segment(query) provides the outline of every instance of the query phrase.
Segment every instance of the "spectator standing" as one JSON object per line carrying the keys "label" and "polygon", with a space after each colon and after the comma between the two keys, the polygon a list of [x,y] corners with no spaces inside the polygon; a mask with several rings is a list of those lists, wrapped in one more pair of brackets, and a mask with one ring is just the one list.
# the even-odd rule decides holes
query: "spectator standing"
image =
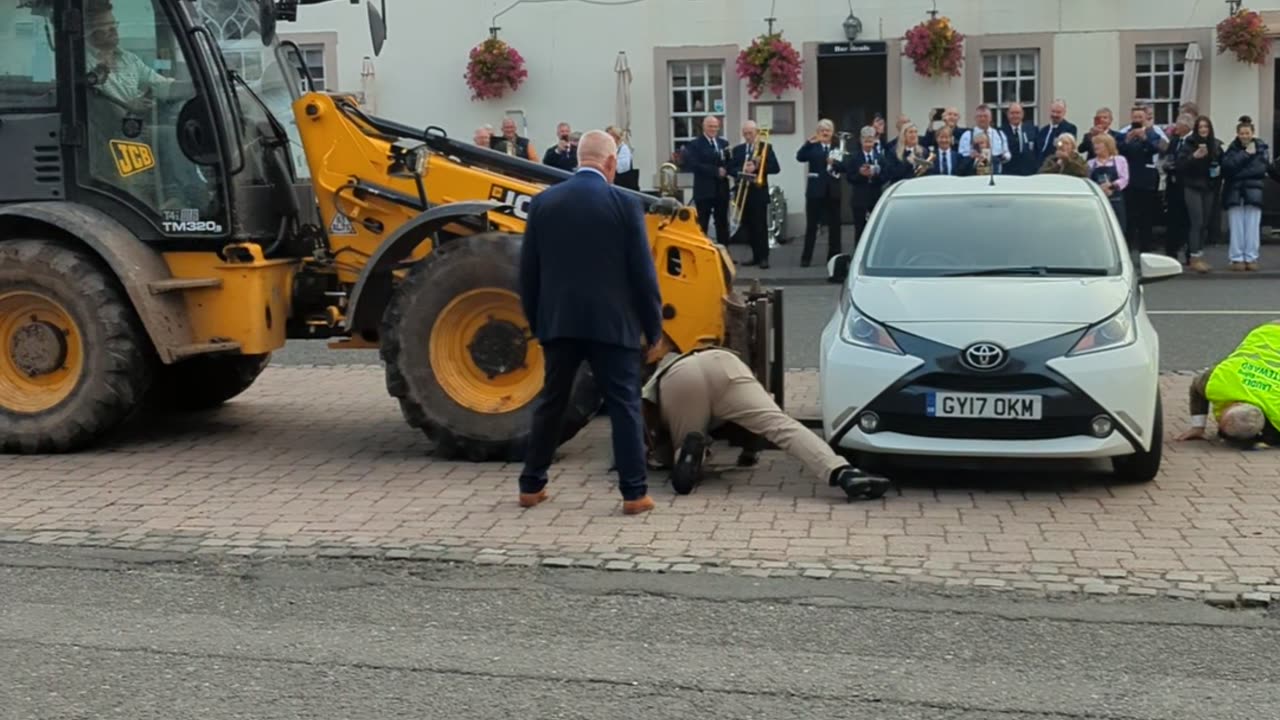
{"label": "spectator standing", "polygon": [[935,138],[937,144],[934,151],[935,155],[929,174],[934,175],[959,176],[969,176],[973,174],[973,164],[972,159],[962,155],[953,146],[953,139],[950,128],[942,128],[936,133]]}
{"label": "spectator standing", "polygon": [[732,152],[731,171],[737,183],[749,182],[740,228],[752,250],[751,260],[743,265],[769,269],[768,207],[769,203],[769,185],[768,176],[778,174],[781,169],[771,142],[764,160],[763,184],[756,185],[757,174],[760,169],[757,163],[749,160],[749,156],[756,151],[759,131],[756,122],[748,120],[742,125],[742,135],[744,142],[736,146]]}
{"label": "spectator standing", "polygon": [[1131,114],[1132,124],[1121,131],[1124,139],[1118,150],[1127,160],[1130,177],[1129,185],[1125,191],[1125,203],[1128,215],[1126,236],[1130,242],[1131,249],[1135,251],[1148,251],[1152,245],[1152,230],[1160,216],[1159,195],[1159,175],[1156,159],[1168,146],[1157,129],[1151,125],[1145,109],[1141,106],[1133,106]]}
{"label": "spectator standing", "polygon": [[1024,176],[1034,175],[1039,164],[1037,140],[1039,135],[1038,129],[1033,125],[1025,125],[1025,109],[1018,103],[1013,103],[1004,111],[1008,122],[1000,129],[1008,140],[1011,159],[1005,164],[1004,173],[1009,175]]}
{"label": "spectator standing", "polygon": [[616,171],[616,144],[603,130],[584,134],[579,151],[581,167],[570,179],[539,192],[532,201],[521,250],[520,293],[526,317],[545,357],[545,384],[536,409],[524,465],[519,481],[521,507],[532,507],[546,501],[547,473],[559,442],[561,424],[581,364],[587,362],[605,399],[612,426],[613,455],[619,475],[624,514],[637,514],[655,507],[647,492],[646,451],[640,401],[641,371],[645,356],[641,349],[659,347],[662,339],[661,299],[641,207],[612,185]]}
{"label": "spectator standing", "polygon": [[1079,153],[1076,139],[1073,133],[1059,133],[1055,141],[1055,153],[1044,161],[1039,173],[1052,174],[1064,174],[1082,178],[1089,178],[1089,167]]}
{"label": "spectator standing", "polygon": [[886,121],[884,117],[881,113],[877,112],[874,116],[872,126],[876,134],[875,151],[877,155],[883,155],[886,151],[889,141],[887,137]]}
{"label": "spectator standing", "polygon": [[[1078,131],[1075,125],[1066,119],[1067,105],[1064,100],[1058,99],[1051,103],[1049,123],[1040,129],[1040,136],[1037,141],[1039,145],[1039,156],[1043,162],[1051,158],[1056,154],[1058,136],[1065,134],[1072,135],[1072,147],[1078,147]],[[1079,167],[1085,167],[1082,160]]]}
{"label": "spectator standing", "polygon": [[528,138],[518,135],[516,123],[513,118],[505,118],[502,122],[502,136],[491,139],[491,148],[510,155],[537,162],[538,157],[534,148]]}
{"label": "spectator standing", "polygon": [[851,200],[853,223],[855,231],[854,243],[855,249],[863,233],[870,213],[878,201],[884,182],[883,168],[879,157],[875,151],[875,127],[863,127],[860,134],[861,144],[860,149],[850,154],[846,161],[845,176],[852,187]]}
{"label": "spectator standing", "polygon": [[912,122],[910,118],[905,114],[900,114],[897,119],[895,125],[896,133],[895,138],[884,145],[882,154],[892,154],[895,152],[904,127]]}
{"label": "spectator standing", "polygon": [[990,157],[986,159],[990,164],[991,173],[998,174],[1003,173],[1003,165],[1012,159],[1008,140],[999,129],[992,127],[991,122],[992,118],[990,108],[985,104],[979,106],[975,112],[975,127],[964,133],[960,140],[958,149],[961,155],[973,156],[973,145],[976,135],[981,134],[986,136]]}
{"label": "spectator standing", "polygon": [[473,144],[480,147],[491,148],[492,144],[492,128],[488,125],[477,127],[473,134]]}
{"label": "spectator standing", "polygon": [[1185,253],[1185,263],[1191,261],[1186,249],[1189,224],[1185,191],[1176,170],[1176,159],[1195,123],[1195,116],[1182,114],[1168,132],[1169,138],[1169,145],[1161,160],[1165,176],[1165,194],[1166,220],[1165,251],[1168,256],[1176,258],[1181,253]]}
{"label": "spectator standing", "polygon": [[[948,107],[943,110],[942,120],[943,126],[951,130],[953,143],[957,143],[969,129],[959,126],[961,115],[959,109],[955,107]],[[942,127],[934,128],[937,119],[931,119],[928,130],[919,142],[927,148],[937,148],[937,133]]]}
{"label": "spectator standing", "polygon": [[639,172],[634,166],[632,149],[624,136],[624,132],[615,126],[610,126],[605,130],[615,141],[618,147],[618,166],[615,184],[628,189],[639,191]]}
{"label": "spectator standing", "polygon": [[719,136],[720,122],[716,116],[710,115],[703,119],[701,136],[690,141],[685,145],[681,164],[694,174],[694,188],[693,197],[700,227],[705,234],[714,215],[716,241],[724,246],[730,242],[728,221],[729,199],[729,144],[727,140]]}
{"label": "spectator standing", "polygon": [[1211,268],[1202,256],[1210,235],[1209,223],[1212,217],[1221,174],[1222,146],[1216,137],[1212,122],[1207,116],[1201,116],[1196,119],[1194,132],[1188,135],[1179,152],[1176,161],[1176,170],[1180,183],[1184,188],[1189,221],[1188,243],[1187,248],[1191,268],[1199,273],[1209,272]]}
{"label": "spectator standing", "polygon": [[1230,231],[1229,258],[1233,271],[1253,271],[1258,269],[1264,182],[1268,174],[1268,146],[1255,135],[1255,128],[1250,116],[1242,116],[1237,126],[1237,137],[1225,151],[1222,162],[1222,171],[1224,179],[1223,204],[1226,209]]}
{"label": "spectator standing", "polygon": [[824,119],[819,122],[815,133],[801,146],[796,155],[796,160],[807,164],[806,203],[806,229],[801,261],[802,267],[810,267],[819,224],[826,224],[828,229],[828,260],[841,252],[841,167],[836,166],[830,154],[835,147],[831,144],[835,126],[830,120]]}
{"label": "spectator standing", "polygon": [[1094,136],[1093,141],[1095,157],[1087,162],[1090,172],[1090,178],[1099,185],[1108,197],[1122,229],[1126,227],[1126,210],[1124,192],[1130,181],[1130,172],[1126,158],[1119,155],[1115,139],[1108,132]]}
{"label": "spectator standing", "polygon": [[577,149],[572,137],[572,131],[569,124],[562,122],[557,127],[557,140],[556,144],[548,148],[543,157],[543,164],[563,170],[571,172],[576,169],[578,163],[577,156]]}
{"label": "spectator standing", "polygon": [[1124,134],[1112,129],[1113,121],[1113,112],[1108,108],[1101,108],[1095,114],[1093,126],[1081,142],[1080,149],[1091,160],[1095,155],[1093,148],[1093,139],[1100,135],[1110,135],[1118,147],[1124,143]]}

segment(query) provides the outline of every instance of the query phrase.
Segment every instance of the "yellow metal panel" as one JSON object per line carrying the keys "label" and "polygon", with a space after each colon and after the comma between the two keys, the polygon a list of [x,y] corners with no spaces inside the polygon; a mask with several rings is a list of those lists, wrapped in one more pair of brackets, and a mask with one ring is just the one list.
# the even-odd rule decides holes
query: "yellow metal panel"
{"label": "yellow metal panel", "polygon": [[263,260],[259,246],[250,245],[253,260],[247,263],[226,263],[214,253],[185,252],[165,253],[163,257],[174,277],[186,279],[213,278],[221,281],[221,286],[191,290],[183,292],[195,343],[232,341],[240,343],[243,354],[265,354],[281,348],[286,341],[286,327],[291,311],[292,279],[299,266],[295,260]]}

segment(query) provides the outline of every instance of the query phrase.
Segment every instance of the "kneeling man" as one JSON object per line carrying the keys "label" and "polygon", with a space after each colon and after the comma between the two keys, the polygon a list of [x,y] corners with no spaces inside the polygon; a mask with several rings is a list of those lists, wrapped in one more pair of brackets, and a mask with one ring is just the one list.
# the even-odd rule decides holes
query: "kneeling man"
{"label": "kneeling man", "polygon": [[[669,341],[664,338],[664,354],[643,390],[644,410],[650,439],[662,462],[672,467],[672,485],[679,494],[690,493],[700,478],[710,444],[709,430],[730,423],[768,440],[803,463],[813,474],[844,491],[850,500],[881,498],[889,488],[889,480],[862,472],[838,455],[819,437],[780,409],[772,397],[754,376],[751,370],[733,351],[718,347],[699,348],[683,354],[673,353]],[[748,449],[743,456],[748,465],[752,454]]]}
{"label": "kneeling man", "polygon": [[1192,383],[1190,393],[1191,428],[1180,437],[1180,441],[1204,439],[1208,413],[1212,410],[1222,438],[1239,442],[1264,442],[1268,444],[1280,444],[1280,332],[1280,321],[1272,321],[1251,331],[1229,357],[1200,374]]}

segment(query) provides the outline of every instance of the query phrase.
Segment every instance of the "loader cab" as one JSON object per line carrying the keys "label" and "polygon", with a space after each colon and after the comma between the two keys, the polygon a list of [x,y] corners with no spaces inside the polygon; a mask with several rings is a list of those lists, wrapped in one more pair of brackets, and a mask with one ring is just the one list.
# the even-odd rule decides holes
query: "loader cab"
{"label": "loader cab", "polygon": [[[275,21],[263,12],[272,3],[249,0],[0,0],[0,156],[13,159],[9,171],[0,175],[0,203],[69,199],[104,211],[139,238],[163,250],[214,249],[237,239],[269,243],[307,207],[308,186],[298,176],[291,149],[297,142],[270,110],[269,100],[285,108],[301,92],[295,67],[275,41],[263,43],[262,24]],[[230,74],[220,41],[235,47],[239,70]]]}

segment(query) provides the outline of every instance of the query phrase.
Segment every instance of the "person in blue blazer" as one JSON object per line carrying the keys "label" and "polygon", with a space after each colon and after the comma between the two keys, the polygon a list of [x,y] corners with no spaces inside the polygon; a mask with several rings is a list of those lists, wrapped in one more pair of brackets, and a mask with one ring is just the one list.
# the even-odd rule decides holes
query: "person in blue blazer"
{"label": "person in blue blazer", "polygon": [[519,485],[521,507],[532,507],[546,500],[547,473],[560,440],[560,427],[581,364],[588,363],[603,396],[612,426],[613,452],[626,514],[650,511],[655,504],[648,496],[646,453],[640,391],[645,351],[659,346],[662,339],[662,302],[640,202],[612,184],[617,172],[617,145],[604,131],[593,130],[583,135],[578,148],[579,170],[570,178],[533,196],[521,250],[519,281],[522,306],[532,334],[541,344],[545,367],[545,384],[536,408]]}
{"label": "person in blue blazer", "polygon": [[874,127],[869,126],[862,129],[860,135],[861,144],[859,149],[849,154],[845,162],[844,174],[852,188],[851,197],[852,218],[855,231],[854,242],[855,249],[866,227],[869,215],[877,203],[886,179],[885,166],[881,154],[876,151],[877,134]]}
{"label": "person in blue blazer", "polygon": [[1041,163],[1039,156],[1039,129],[1033,124],[1025,123],[1025,109],[1018,103],[1013,103],[1005,109],[1006,122],[1000,128],[1008,141],[1011,159],[1003,165],[1003,175],[1030,176],[1037,173]]}
{"label": "person in blue blazer", "polygon": [[934,151],[935,156],[928,174],[933,175],[943,175],[964,177],[974,175],[974,162],[972,158],[961,155],[954,145],[954,139],[949,128],[944,127],[936,133],[935,138],[937,145]]}
{"label": "person in blue blazer", "polygon": [[1079,134],[1076,126],[1066,119],[1067,106],[1064,100],[1057,99],[1050,106],[1050,116],[1048,124],[1040,128],[1037,140],[1038,160],[1042,165],[1046,160],[1056,154],[1056,144],[1059,136],[1067,133],[1078,139]]}
{"label": "person in blue blazer", "polygon": [[780,164],[770,142],[764,164],[763,182],[759,185],[754,184],[760,168],[756,164],[748,162],[749,155],[756,150],[759,131],[756,123],[749,120],[742,125],[743,142],[733,148],[731,158],[731,170],[737,184],[747,182],[752,184],[747,191],[739,232],[752,249],[751,259],[744,266],[758,266],[764,269],[769,269],[769,243],[768,232],[769,186],[768,176],[780,173]]}
{"label": "person in blue blazer", "polygon": [[681,163],[684,169],[692,173],[694,177],[693,197],[700,227],[705,234],[714,215],[716,242],[726,246],[729,242],[729,225],[728,218],[729,206],[730,146],[728,140],[719,136],[720,122],[716,116],[707,116],[702,121],[702,135],[689,141],[683,149]]}
{"label": "person in blue blazer", "polygon": [[826,224],[828,228],[828,260],[841,253],[841,212],[842,164],[836,164],[830,153],[838,147],[833,141],[834,123],[826,118],[819,122],[816,132],[797,151],[796,160],[807,164],[806,203],[806,229],[801,261],[802,267],[810,267],[819,224]]}

